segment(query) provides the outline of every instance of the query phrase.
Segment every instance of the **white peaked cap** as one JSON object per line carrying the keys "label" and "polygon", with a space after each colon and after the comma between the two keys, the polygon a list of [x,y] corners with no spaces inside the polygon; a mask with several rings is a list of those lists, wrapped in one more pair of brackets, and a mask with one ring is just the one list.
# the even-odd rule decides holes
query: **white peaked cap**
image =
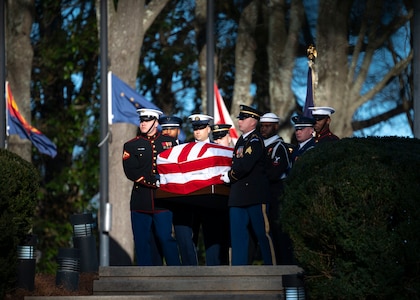
{"label": "white peaked cap", "polygon": [[191,121],[208,121],[213,120],[213,117],[209,116],[210,115],[198,114],[193,114],[188,117],[188,119]]}
{"label": "white peaked cap", "polygon": [[327,106],[323,107],[310,107],[307,109],[312,110],[312,114],[313,116],[320,115],[324,115],[329,116],[335,112],[335,109],[331,107],[326,107]]}
{"label": "white peaked cap", "polygon": [[142,109],[138,109],[137,111],[140,117],[145,116],[155,117],[155,118],[159,119],[159,116],[163,114],[163,112],[158,110],[146,108],[140,108]]}
{"label": "white peaked cap", "polygon": [[260,122],[276,123],[279,123],[280,121],[280,119],[276,114],[272,113],[267,113],[262,116],[261,115]]}

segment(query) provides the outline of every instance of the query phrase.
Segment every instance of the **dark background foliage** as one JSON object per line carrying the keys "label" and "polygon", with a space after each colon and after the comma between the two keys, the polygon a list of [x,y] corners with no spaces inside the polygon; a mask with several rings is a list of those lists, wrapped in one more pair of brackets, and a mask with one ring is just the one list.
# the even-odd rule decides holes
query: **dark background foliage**
{"label": "dark background foliage", "polygon": [[0,163],[1,167],[0,178],[0,185],[2,188],[0,199],[0,250],[1,254],[0,261],[0,297],[2,298],[7,287],[13,284],[16,279],[17,251],[18,245],[22,245],[26,242],[26,238],[32,228],[34,211],[37,204],[37,196],[40,178],[38,173],[34,166],[17,155],[4,149],[0,149]]}
{"label": "dark background foliage", "polygon": [[416,139],[394,138],[347,138],[337,142],[319,145],[297,161],[286,183],[282,214],[283,225],[293,241],[296,258],[306,273],[305,279],[309,289],[309,294],[315,299],[418,299],[420,291],[420,255],[418,251],[420,245],[420,141]]}
{"label": "dark background foliage", "polygon": [[[98,191],[99,179],[99,150],[98,146],[99,126],[99,96],[98,52],[99,46],[96,13],[94,1],[83,1],[76,3],[69,1],[35,1],[34,23],[31,38],[34,49],[34,59],[32,71],[32,111],[36,112],[32,117],[34,125],[52,139],[57,146],[58,154],[54,159],[41,155],[34,149],[33,163],[37,166],[43,180],[39,196],[42,200],[38,204],[35,214],[34,231],[39,237],[38,249],[43,252],[37,268],[43,272],[54,273],[56,269],[55,257],[59,247],[70,247],[72,228],[70,224],[70,215],[91,210],[91,200]],[[76,74],[82,79],[79,86],[74,78]]]}

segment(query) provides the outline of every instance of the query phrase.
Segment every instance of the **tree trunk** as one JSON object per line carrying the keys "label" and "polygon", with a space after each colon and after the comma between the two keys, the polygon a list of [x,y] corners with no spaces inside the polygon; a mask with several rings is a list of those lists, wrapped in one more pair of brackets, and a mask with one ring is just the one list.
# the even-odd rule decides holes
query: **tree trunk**
{"label": "tree trunk", "polygon": [[316,89],[314,102],[316,106],[330,106],[334,107],[336,111],[332,118],[331,127],[332,131],[340,137],[345,137],[352,134],[351,123],[354,111],[349,111],[350,102],[352,98],[349,84],[346,79],[349,71],[348,62],[348,19],[350,15],[350,11],[353,0],[347,0],[337,1],[331,0],[320,0],[319,15],[317,33],[317,47],[318,56],[316,60],[316,66],[318,74],[318,84]]}
{"label": "tree trunk", "polygon": [[[280,117],[281,122],[288,123],[291,116],[296,106],[292,89],[291,89],[293,70],[299,42],[299,35],[302,25],[304,14],[304,9],[301,0],[295,0],[291,2],[289,23],[286,19],[287,8],[284,0],[273,0],[265,7],[264,16],[267,16],[268,30],[268,42],[267,49],[269,76],[269,85],[270,111],[274,113]],[[285,140],[289,142],[292,133],[289,126],[280,133]]]}
{"label": "tree trunk", "polygon": [[[9,82],[11,90],[20,112],[30,125],[31,122],[30,95],[31,74],[33,55],[33,50],[30,39],[30,35],[32,26],[33,18],[31,13],[33,9],[33,1],[29,0],[7,1],[6,17],[7,19],[5,32],[7,49],[6,50],[6,80]],[[31,162],[32,145],[30,141],[26,139],[21,139],[16,135],[12,135],[8,141],[8,150],[17,154],[27,161]]]}
{"label": "tree trunk", "polygon": [[[108,37],[109,68],[117,76],[134,88],[136,81],[141,50],[145,32],[169,0],[153,0],[146,6],[144,0],[119,0],[117,9],[114,8],[114,1],[108,0]],[[111,125],[111,138],[109,146],[109,201],[112,206],[112,228],[110,232],[110,265],[124,265],[131,264],[134,259],[134,247],[129,206],[132,184],[125,176],[122,165],[122,158],[123,144],[136,136],[137,127],[131,124],[120,123]],[[96,6],[99,7],[99,1]]]}
{"label": "tree trunk", "polygon": [[254,34],[258,17],[258,10],[259,0],[253,0],[245,7],[241,15],[238,30],[235,53],[235,76],[234,91],[231,111],[231,115],[236,116],[239,114],[239,104],[251,105],[252,99],[250,92],[250,88],[252,80],[252,74],[254,65],[256,60],[255,53],[257,45],[254,38]]}

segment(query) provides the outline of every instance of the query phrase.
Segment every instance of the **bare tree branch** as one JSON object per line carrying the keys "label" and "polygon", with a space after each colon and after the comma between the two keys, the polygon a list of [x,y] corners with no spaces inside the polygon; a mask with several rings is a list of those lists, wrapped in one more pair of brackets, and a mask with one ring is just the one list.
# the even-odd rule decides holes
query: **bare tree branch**
{"label": "bare tree branch", "polygon": [[407,112],[407,108],[409,110],[412,109],[412,101],[411,104],[408,108],[403,104],[401,104],[394,108],[379,115],[377,115],[372,118],[366,120],[358,121],[353,121],[351,125],[354,131],[360,130],[374,125],[389,119],[403,113]]}
{"label": "bare tree branch", "polygon": [[156,18],[167,4],[170,0],[152,0],[146,7],[146,9],[144,14],[143,25],[144,31],[145,33],[152,24]]}
{"label": "bare tree branch", "polygon": [[[366,12],[365,16],[366,20],[370,25],[367,29],[367,33],[368,43],[365,51],[365,55],[356,78],[354,82],[351,86],[351,92],[354,97],[359,94],[366,80],[370,65],[371,65],[373,56],[377,48],[375,45],[377,44],[376,39],[376,28],[372,28],[374,25],[380,28],[381,20],[381,8],[383,1],[369,0],[366,8]],[[363,36],[362,39],[365,40],[367,36]]]}
{"label": "bare tree branch", "polygon": [[372,88],[365,94],[362,96],[357,98],[357,100],[353,102],[352,103],[350,107],[355,110],[361,105],[369,100],[374,97],[375,94],[386,86],[392,78],[399,75],[408,65],[412,60],[413,58],[413,50],[411,50],[409,54],[405,59],[400,61],[394,65],[394,67]]}
{"label": "bare tree branch", "polygon": [[361,52],[363,48],[364,42],[364,36],[366,35],[367,29],[367,22],[369,17],[365,16],[362,21],[361,26],[358,37],[357,42],[353,50],[352,60],[350,65],[349,67],[349,71],[347,77],[347,81],[348,85],[350,85],[354,78],[356,71],[357,66]]}
{"label": "bare tree branch", "polygon": [[[372,59],[375,51],[383,45],[389,38],[392,34],[412,18],[413,14],[413,10],[411,8],[406,15],[402,15],[393,19],[388,25],[384,26],[380,26],[375,29],[369,32],[369,42],[366,47],[365,56],[358,75],[351,89],[353,94],[355,95],[359,93],[367,77],[370,65],[372,64]],[[378,4],[380,7],[381,2],[374,1],[368,7],[368,12],[366,16],[368,18],[373,18],[377,21],[372,23],[377,24],[383,23],[378,19],[382,17],[381,14],[381,9],[378,9]],[[353,76],[352,77],[348,77],[349,81],[354,75],[352,72]],[[357,63],[357,61],[353,61],[352,63]],[[370,10],[373,13],[369,13]],[[357,103],[361,104],[360,102]]]}

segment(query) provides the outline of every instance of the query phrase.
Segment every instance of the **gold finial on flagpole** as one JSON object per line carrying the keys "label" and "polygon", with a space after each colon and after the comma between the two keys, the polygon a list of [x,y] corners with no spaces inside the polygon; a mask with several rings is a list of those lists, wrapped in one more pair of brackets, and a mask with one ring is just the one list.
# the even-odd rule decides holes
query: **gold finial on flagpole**
{"label": "gold finial on flagpole", "polygon": [[318,82],[318,78],[317,73],[315,69],[315,59],[317,56],[317,51],[314,45],[312,44],[311,43],[307,49],[308,65],[311,70],[312,76],[312,84],[313,98],[315,102],[315,93]]}
{"label": "gold finial on flagpole", "polygon": [[311,44],[307,49],[307,56],[309,60],[314,61],[314,60],[317,56],[317,52],[315,46]]}

